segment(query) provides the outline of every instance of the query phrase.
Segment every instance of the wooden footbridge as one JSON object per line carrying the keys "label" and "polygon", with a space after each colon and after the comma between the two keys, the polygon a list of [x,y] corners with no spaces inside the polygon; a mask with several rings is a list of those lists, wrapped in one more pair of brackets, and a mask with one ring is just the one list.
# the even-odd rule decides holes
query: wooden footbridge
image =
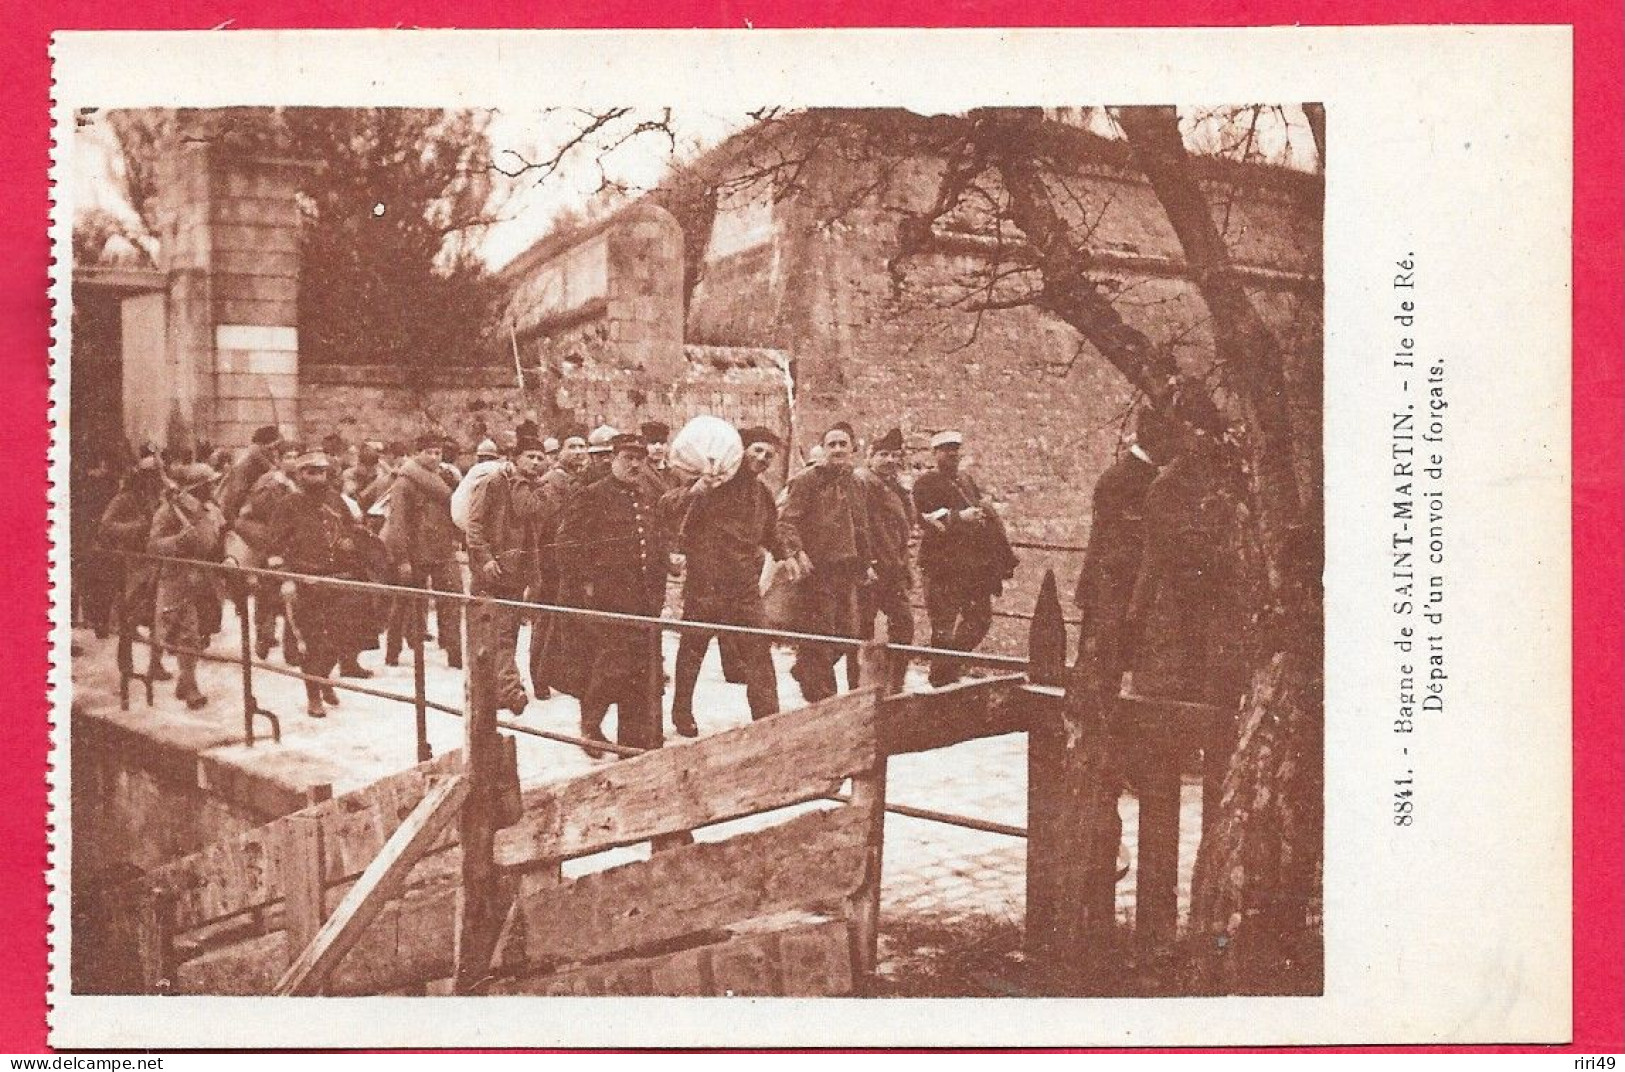
{"label": "wooden footbridge", "polygon": [[[972,826],[974,821],[886,801],[888,757],[1009,733],[1028,733],[1028,827],[991,829],[1026,836],[1028,949],[1050,959],[1090,955],[1066,917],[1078,907],[1078,809],[1090,806],[1074,786],[1078,734],[1069,728],[1064,693],[1065,628],[1051,575],[1035,610],[1029,659],[980,657],[1004,672],[938,689],[884,696],[873,686],[704,738],[627,756],[584,775],[521,789],[512,738],[503,734],[489,685],[495,652],[481,640],[472,649],[463,748],[158,867],[100,897],[93,910],[101,953],[124,968],[118,989],[131,994],[262,994],[861,995],[874,993],[886,810]],[[1113,716],[1150,744],[1160,777],[1143,778],[1136,925],[1142,943],[1166,946],[1177,932],[1178,749],[1203,730],[1191,706],[1122,701]],[[858,652],[862,681],[884,681],[886,660],[924,650],[867,644]],[[631,846],[647,846],[647,858],[594,870],[588,858]],[[487,636],[491,601],[467,598],[473,638]],[[649,628],[698,627],[650,618]],[[245,718],[252,724],[254,701],[245,684]]]}

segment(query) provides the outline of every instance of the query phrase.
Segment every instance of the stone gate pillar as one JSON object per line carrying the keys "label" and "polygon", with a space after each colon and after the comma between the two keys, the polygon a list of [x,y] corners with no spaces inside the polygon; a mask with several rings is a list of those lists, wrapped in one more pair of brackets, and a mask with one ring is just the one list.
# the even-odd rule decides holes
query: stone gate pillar
{"label": "stone gate pillar", "polygon": [[246,444],[255,427],[272,423],[291,436],[299,426],[299,342],[298,338],[299,218],[296,197],[299,164],[265,157],[222,158],[217,154],[213,174],[212,223],[212,291],[214,366],[214,410],[210,437],[217,444]]}
{"label": "stone gate pillar", "polygon": [[247,442],[255,426],[275,424],[291,435],[298,428],[298,357],[297,306],[299,274],[297,184],[300,162],[240,153],[223,144],[205,116],[182,111],[173,137],[158,161],[160,267],[167,277],[166,340],[162,351],[125,370],[126,381],[140,385],[143,399],[164,399],[167,415],[138,414],[138,423],[150,427],[161,423],[170,449],[188,449],[200,441],[231,448]]}

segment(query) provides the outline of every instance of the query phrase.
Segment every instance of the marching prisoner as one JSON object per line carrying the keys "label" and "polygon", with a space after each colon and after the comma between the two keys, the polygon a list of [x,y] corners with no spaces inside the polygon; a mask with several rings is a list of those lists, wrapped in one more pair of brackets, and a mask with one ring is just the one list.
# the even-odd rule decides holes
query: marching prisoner
{"label": "marching prisoner", "polygon": [[[778,522],[786,555],[797,560],[801,575],[794,590],[795,631],[855,639],[858,627],[858,587],[873,578],[867,512],[863,493],[852,476],[851,459],[854,438],[849,424],[834,425],[822,436],[820,461],[793,476],[787,484]],[[811,642],[799,645],[792,673],[808,703],[830,698],[838,689],[833,666],[844,653],[841,647]]]}
{"label": "marching prisoner", "polygon": [[[870,532],[870,558],[875,580],[859,588],[858,637],[866,640],[875,637],[877,613],[886,617],[886,639],[889,644],[911,644],[914,637],[913,613],[909,600],[912,578],[908,552],[914,514],[910,494],[898,479],[902,469],[904,444],[900,429],[893,428],[872,443],[867,464],[853,473],[863,493]],[[907,655],[888,653],[886,695],[902,691],[907,665]],[[851,658],[847,659],[848,685],[856,688],[857,661]]]}
{"label": "marching prisoner", "polygon": [[[935,468],[919,475],[912,492],[914,509],[921,528],[919,559],[933,648],[973,651],[986,636],[992,620],[992,598],[1002,592],[1003,581],[1012,576],[1017,562],[1010,548],[1000,518],[973,478],[960,470],[961,432],[946,429],[931,438]],[[963,670],[958,660],[936,658],[931,661],[930,682],[936,688],[959,680]]]}
{"label": "marching prisoner", "polygon": [[[264,565],[270,553],[271,534],[277,515],[288,497],[297,492],[296,472],[303,449],[297,442],[283,442],[278,445],[278,465],[257,480],[236,516],[229,519],[236,539],[229,541],[228,552],[242,565],[256,567]],[[276,624],[283,611],[280,598],[280,583],[270,578],[257,578],[254,582],[256,593],[254,601],[254,644],[257,657],[263,661],[278,642]],[[284,624],[282,643],[285,662],[296,666],[302,658],[297,641]]]}
{"label": "marching prisoner", "polygon": [[[764,554],[782,561],[786,556],[779,535],[774,498],[760,477],[772,466],[782,442],[767,428],[753,427],[740,433],[745,455],[735,475],[719,484],[702,477],[689,488],[669,492],[665,506],[675,525],[676,545],[687,559],[683,590],[683,619],[764,629],[767,623],[760,586]],[[744,684],[752,719],[762,719],[779,711],[779,699],[769,640],[762,637],[683,631],[676,656],[672,724],[678,734],[693,738],[699,731],[693,714],[693,697],[700,669],[713,636],[717,636],[726,681]]]}
{"label": "marching prisoner", "polygon": [[[99,543],[109,548],[124,551],[145,551],[153,520],[161,501],[165,478],[157,452],[148,448],[126,477],[119,492],[108,505],[98,522]],[[114,572],[115,614],[118,625],[117,664],[122,674],[133,673],[133,641],[138,625],[152,626],[155,595],[156,572],[151,563],[112,554],[110,558]],[[160,646],[155,642],[150,644],[147,677],[150,681],[165,681],[171,678],[163,666]]]}
{"label": "marching prisoner", "polygon": [[[177,472],[177,487],[168,491],[154,515],[146,547],[154,555],[208,562],[219,561],[225,521],[211,494],[219,475],[205,463],[191,463]],[[214,591],[214,577],[204,569],[167,562],[158,567],[154,627],[156,639],[175,652],[177,661],[176,696],[190,708],[199,709],[208,702],[196,683],[196,653],[205,646],[198,608],[202,599]]]}
{"label": "marching prisoner", "polygon": [[[389,493],[390,501],[381,535],[402,585],[445,593],[461,593],[464,587],[456,554],[462,538],[451,517],[450,498],[461,476],[442,462],[443,437],[426,432],[417,439],[415,453],[399,468]],[[460,604],[454,599],[441,598],[435,601],[437,637],[451,668],[462,667]],[[418,643],[426,615],[424,608],[400,599],[386,650],[386,660],[393,663],[398,655],[403,637]]]}
{"label": "marching prisoner", "polygon": [[[364,579],[361,538],[365,531],[330,482],[331,463],[325,453],[313,450],[300,457],[297,464],[298,491],[287,498],[272,529],[270,567],[296,573],[351,580]],[[287,609],[289,626],[302,641],[304,673],[321,678],[330,678],[357,629],[356,616],[365,612],[368,595],[341,588],[287,581],[280,590]],[[340,702],[333,687],[306,680],[307,712],[312,718],[325,718],[325,705]]]}
{"label": "marching prisoner", "polygon": [[[467,540],[473,593],[508,600],[520,601],[538,584],[539,530],[545,508],[540,479],[547,462],[542,443],[533,437],[518,438],[512,464],[499,469],[473,487],[468,513]],[[490,609],[491,646],[496,655],[495,671],[497,704],[517,715],[523,714],[529,700],[518,668],[516,650],[522,611],[499,605]]]}
{"label": "marching prisoner", "polygon": [[249,445],[242,449],[232,461],[221,485],[219,493],[220,510],[228,522],[236,518],[259,480],[277,467],[281,435],[275,426],[267,425],[255,429]]}
{"label": "marching prisoner", "polygon": [[[565,430],[556,452],[556,462],[541,478],[542,512],[537,524],[539,550],[536,585],[531,595],[531,602],[554,604],[561,602],[560,579],[560,560],[565,550],[559,547],[559,526],[578,493],[585,488],[584,475],[587,459],[587,437],[584,429],[573,427]],[[555,628],[566,631],[569,624],[563,620],[540,615],[531,624],[528,659],[533,691],[538,700],[548,699],[555,684],[554,675],[568,670],[558,666],[557,660],[568,657],[569,645],[549,637]]]}

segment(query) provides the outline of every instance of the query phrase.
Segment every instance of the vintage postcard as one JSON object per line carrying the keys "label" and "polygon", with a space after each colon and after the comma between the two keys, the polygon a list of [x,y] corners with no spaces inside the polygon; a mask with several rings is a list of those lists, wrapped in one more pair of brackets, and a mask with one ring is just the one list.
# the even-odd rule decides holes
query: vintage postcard
{"label": "vintage postcard", "polygon": [[1571,1033],[1570,408],[1571,32],[1528,26],[1233,30],[60,33],[54,38],[53,660],[51,1044],[59,1047],[812,1046],[1150,1046],[1565,1042]]}

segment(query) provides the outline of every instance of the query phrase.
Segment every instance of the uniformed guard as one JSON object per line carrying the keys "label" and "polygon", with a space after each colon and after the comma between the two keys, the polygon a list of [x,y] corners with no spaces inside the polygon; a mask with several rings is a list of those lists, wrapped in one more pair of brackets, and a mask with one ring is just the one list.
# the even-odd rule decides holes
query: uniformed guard
{"label": "uniformed guard", "polygon": [[[658,617],[664,599],[667,556],[656,522],[657,503],[650,496],[642,475],[648,452],[640,435],[618,433],[611,441],[610,474],[580,493],[560,528],[561,542],[567,551],[560,564],[581,607]],[[581,693],[581,736],[591,740],[606,741],[601,725],[610,706],[617,706],[617,739],[620,744],[647,749],[662,744],[660,695],[660,630],[652,627],[595,621],[580,629],[589,643]],[[596,758],[603,752],[588,747],[588,754]]]}

